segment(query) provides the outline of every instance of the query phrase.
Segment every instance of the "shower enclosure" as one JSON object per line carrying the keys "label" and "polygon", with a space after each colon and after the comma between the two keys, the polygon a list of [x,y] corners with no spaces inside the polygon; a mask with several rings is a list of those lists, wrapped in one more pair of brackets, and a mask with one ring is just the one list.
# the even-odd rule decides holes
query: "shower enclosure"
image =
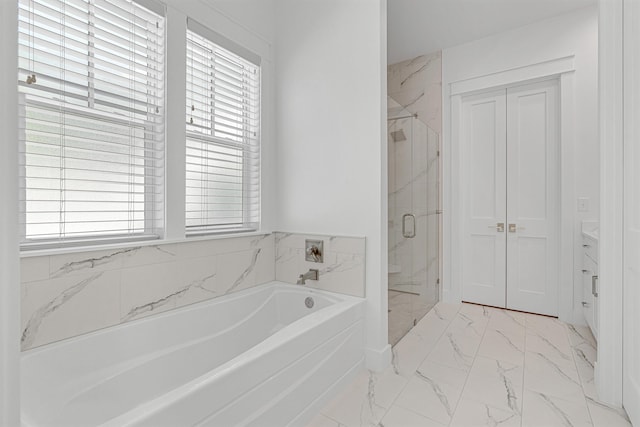
{"label": "shower enclosure", "polygon": [[439,300],[439,170],[439,135],[408,111],[398,106],[388,110],[388,195],[389,223],[388,227],[389,265],[389,341],[394,346]]}

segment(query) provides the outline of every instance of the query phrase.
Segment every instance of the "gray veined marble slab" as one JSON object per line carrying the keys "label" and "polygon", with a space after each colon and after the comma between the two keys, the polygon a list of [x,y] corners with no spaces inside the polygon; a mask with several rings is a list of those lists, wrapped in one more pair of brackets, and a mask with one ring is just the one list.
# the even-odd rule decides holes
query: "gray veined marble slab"
{"label": "gray veined marble slab", "polygon": [[[314,288],[363,297],[365,292],[365,239],[356,237],[319,235],[276,232],[275,237],[275,263],[274,272],[276,280],[296,284],[299,275],[304,273],[311,269],[319,269],[319,281],[307,281],[306,286]],[[313,263],[305,260],[305,239],[324,240],[324,263]]]}
{"label": "gray veined marble slab", "polygon": [[162,307],[168,305],[175,307],[178,305],[178,301],[194,289],[199,289],[210,295],[212,297],[217,295],[216,292],[206,287],[207,282],[212,280],[217,275],[213,273],[200,279],[195,280],[174,292],[158,299],[130,309],[130,310],[121,320],[125,322],[157,310]]}
{"label": "gray veined marble slab", "polygon": [[389,369],[381,373],[375,373],[368,371],[364,371],[344,390],[333,399],[320,413],[325,416],[347,427],[354,427],[377,426],[400,392],[406,384],[407,380],[395,374]]}
{"label": "gray veined marble slab", "polygon": [[453,320],[449,328],[450,331],[463,335],[469,338],[482,339],[488,322],[488,317],[481,316],[470,313],[463,313],[464,304],[458,314]]}
{"label": "gray veined marble slab", "polygon": [[526,351],[534,353],[538,353],[543,355],[550,360],[554,361],[559,364],[568,363],[572,362],[571,348],[567,339],[563,337],[565,339],[559,339],[554,336],[547,336],[537,333],[527,333],[526,340]]}
{"label": "gray veined marble slab", "polygon": [[419,368],[409,381],[406,387],[398,397],[394,405],[407,409],[445,425],[450,422],[461,394],[467,372],[428,361]]}
{"label": "gray veined marble slab", "polygon": [[22,306],[24,334],[23,345],[25,349],[99,329],[126,321],[212,298],[231,292],[275,280],[275,237],[272,233],[226,238],[188,241],[179,243],[143,245],[125,248],[82,252],[25,258],[21,260],[21,267],[24,272],[22,286]]}
{"label": "gray veined marble slab", "polygon": [[22,257],[20,261],[21,267],[20,279],[22,283],[26,283],[36,281],[45,280],[49,278],[50,271],[49,270],[49,266],[50,256],[36,256],[34,257]]}
{"label": "gray veined marble slab", "polygon": [[103,272],[88,272],[78,275],[22,284],[22,349],[24,350],[109,326],[119,323],[119,303],[120,271],[105,271]]}
{"label": "gray veined marble slab", "polygon": [[525,323],[527,329],[527,333],[532,334],[536,334],[544,336],[549,340],[557,342],[561,344],[565,343],[568,338],[567,328],[565,324],[557,319],[545,316],[524,313]]}
{"label": "gray veined marble slab", "polygon": [[365,238],[358,238],[339,236],[330,236],[329,238],[328,247],[331,252],[360,255],[365,255]]}
{"label": "gray veined marble slab", "polygon": [[[393,374],[408,381],[381,421],[381,425],[402,426],[447,425],[451,427],[489,426],[524,427],[631,427],[623,409],[607,407],[590,394],[585,379],[593,376],[592,365],[595,359],[595,340],[580,327],[568,327],[557,320],[520,313],[504,312],[500,309],[465,306],[454,306],[440,303],[394,347]],[[482,322],[488,313],[489,319],[478,351],[471,356],[471,369],[455,360],[455,352],[447,343],[447,333],[457,332],[457,338],[463,346],[471,346],[477,333],[467,323]],[[541,351],[525,350],[524,364],[484,356],[482,349],[490,347],[498,339],[509,338],[511,344],[505,340],[504,349],[513,344],[520,352],[524,335],[525,341],[531,337],[538,337],[532,347]],[[568,361],[557,350],[571,348]],[[378,382],[375,393],[379,393],[386,387]],[[360,413],[362,406],[354,406],[352,410]],[[458,397],[459,388],[463,393]]]}
{"label": "gray veined marble slab", "polygon": [[87,270],[96,271],[101,271],[117,269],[122,267],[122,260],[126,257],[132,256],[142,248],[140,247],[128,248],[110,251],[103,251],[56,255],[50,257],[50,277],[55,278],[67,275],[72,275],[82,273]]}
{"label": "gray veined marble slab", "polygon": [[120,309],[120,318],[122,322],[163,312],[176,307],[176,298],[170,297],[178,291],[179,278],[178,269],[179,262],[140,266],[125,269],[121,270]]}
{"label": "gray veined marble slab", "polygon": [[406,378],[411,378],[414,374],[418,367],[431,352],[444,333],[460,306],[443,303],[439,303],[426,315],[425,315],[411,331],[411,333],[407,335],[392,348],[392,366],[396,374],[402,375]]}
{"label": "gray veined marble slab", "polygon": [[442,126],[441,86],[442,82],[441,59],[441,51],[432,54],[420,56],[397,64],[393,64],[388,67],[388,94],[397,104],[411,112],[418,115],[418,119],[437,132],[441,132]]}
{"label": "gray veined marble slab", "polygon": [[218,282],[223,289],[221,293],[226,294],[231,292],[253,286],[256,284],[255,268],[262,250],[258,248],[251,250],[233,253],[224,254],[218,255]]}
{"label": "gray veined marble slab", "polygon": [[347,426],[322,414],[318,414],[306,427],[347,427]]}
{"label": "gray veined marble slab", "polygon": [[523,313],[515,312],[502,309],[490,308],[491,316],[488,327],[497,330],[518,332],[524,334],[526,325],[525,316]]}
{"label": "gray veined marble slab", "polygon": [[575,346],[584,343],[588,343],[595,348],[596,344],[596,341],[591,332],[590,328],[587,326],[576,325],[568,324],[567,326],[569,338],[571,345]]}
{"label": "gray veined marble slab", "polygon": [[79,293],[83,291],[87,286],[101,277],[103,273],[97,273],[75,284],[64,290],[49,301],[41,306],[30,315],[29,319],[24,327],[21,338],[21,343],[24,348],[29,348],[33,345],[41,325],[46,319],[50,315],[60,308]]}
{"label": "gray veined marble slab", "polygon": [[430,354],[429,353],[428,359],[434,362],[447,366],[468,371],[471,367],[478,347],[480,343],[480,339],[470,338],[462,334],[456,334],[448,329],[439,340]]}
{"label": "gray veined marble slab", "polygon": [[251,286],[255,283],[255,278],[252,280],[249,279],[250,275],[254,272],[257,262],[261,252],[260,248],[253,250],[249,262],[245,266],[241,273],[236,279],[233,283],[224,293],[227,294],[237,290],[243,289],[244,287]]}
{"label": "gray veined marble slab", "polygon": [[591,418],[595,427],[632,427],[628,417],[624,410],[620,408],[614,408],[588,397],[587,400],[587,404]]}
{"label": "gray veined marble slab", "polygon": [[436,422],[436,421],[418,414],[416,412],[394,405],[389,410],[377,427],[444,427],[447,425]]}
{"label": "gray veined marble slab", "polygon": [[567,400],[543,393],[525,390],[524,397],[524,410],[522,418],[522,427],[556,426],[577,427],[588,427],[593,425],[584,398],[580,401]]}
{"label": "gray veined marble slab", "polygon": [[527,389],[567,400],[584,401],[584,396],[582,386],[580,382],[575,364],[572,359],[566,362],[561,362],[553,359],[542,353],[530,352],[525,353],[525,380]]}
{"label": "gray veined marble slab", "polygon": [[466,383],[463,397],[469,399],[485,404],[498,409],[516,414],[521,416],[522,410],[523,374],[524,367],[506,362],[482,357],[478,356],[475,361]]}
{"label": "gray veined marble slab", "polygon": [[597,355],[597,350],[590,342],[586,341],[572,347],[573,355],[585,396],[595,399],[597,398],[597,394],[595,384],[595,376],[594,372]]}
{"label": "gray veined marble slab", "polygon": [[524,330],[521,332],[514,332],[507,330],[498,330],[488,327],[485,333],[477,355],[503,361],[522,366],[524,365],[525,343],[525,337]]}
{"label": "gray veined marble slab", "polygon": [[521,416],[516,413],[496,408],[486,404],[462,397],[458,405],[450,426],[451,427],[521,427]]}

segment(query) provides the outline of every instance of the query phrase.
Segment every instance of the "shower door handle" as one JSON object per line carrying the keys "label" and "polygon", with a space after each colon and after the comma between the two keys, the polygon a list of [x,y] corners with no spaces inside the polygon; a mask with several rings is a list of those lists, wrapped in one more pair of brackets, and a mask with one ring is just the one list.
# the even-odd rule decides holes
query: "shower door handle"
{"label": "shower door handle", "polygon": [[[414,238],[416,234],[415,219],[415,215],[407,213],[403,215],[402,220],[402,233],[404,238]],[[409,222],[410,226],[407,225]]]}

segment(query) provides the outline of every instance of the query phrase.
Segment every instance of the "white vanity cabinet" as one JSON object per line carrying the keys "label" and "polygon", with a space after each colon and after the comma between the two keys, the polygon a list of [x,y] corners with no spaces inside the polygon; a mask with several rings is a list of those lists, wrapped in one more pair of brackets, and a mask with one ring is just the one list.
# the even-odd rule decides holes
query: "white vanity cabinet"
{"label": "white vanity cabinet", "polygon": [[583,232],[583,261],[582,265],[583,285],[583,299],[582,303],[584,316],[595,338],[598,339],[599,308],[598,297],[598,289],[599,285],[598,278],[598,242],[597,235]]}

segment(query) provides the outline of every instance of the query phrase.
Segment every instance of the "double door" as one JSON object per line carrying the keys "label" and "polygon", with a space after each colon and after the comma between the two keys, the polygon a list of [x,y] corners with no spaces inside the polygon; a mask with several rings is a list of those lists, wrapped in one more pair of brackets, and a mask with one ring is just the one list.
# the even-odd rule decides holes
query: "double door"
{"label": "double door", "polygon": [[463,231],[462,294],[464,301],[548,315],[557,316],[558,308],[559,129],[558,84],[556,79],[463,97],[460,130],[462,154],[463,203],[464,227]]}

